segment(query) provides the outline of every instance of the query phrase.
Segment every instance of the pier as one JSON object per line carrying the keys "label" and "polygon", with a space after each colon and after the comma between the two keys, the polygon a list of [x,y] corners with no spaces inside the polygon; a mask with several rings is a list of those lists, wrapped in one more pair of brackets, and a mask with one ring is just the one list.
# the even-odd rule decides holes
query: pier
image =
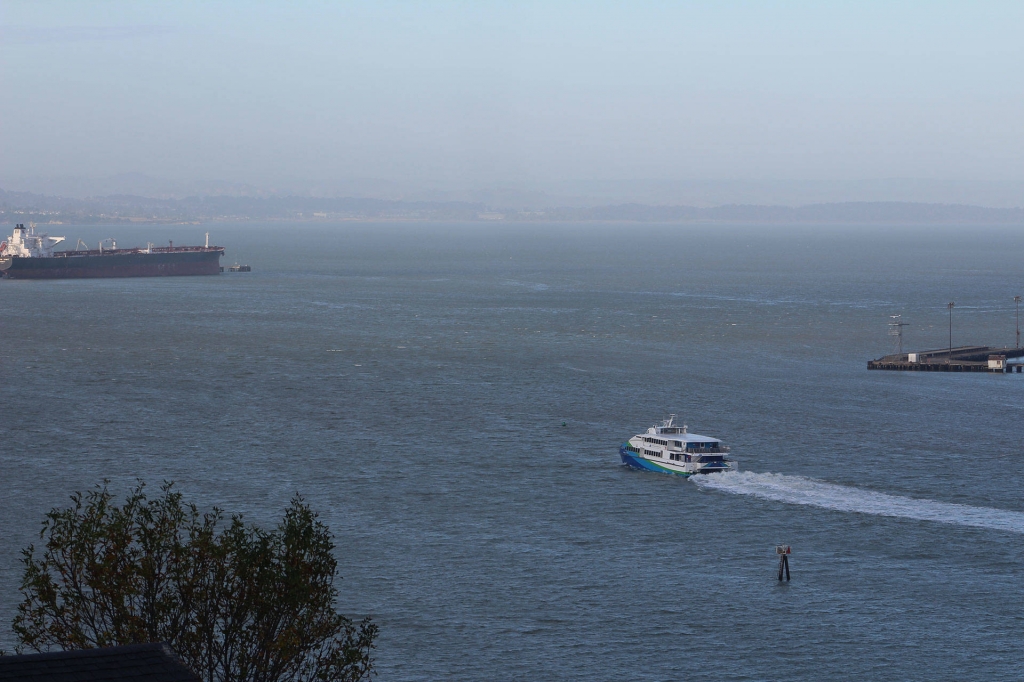
{"label": "pier", "polygon": [[867,361],[867,369],[872,370],[958,372],[1022,373],[1022,364],[1008,362],[1011,360],[1024,357],[1024,348],[1003,348],[984,346],[964,346],[960,347],[909,353],[898,353]]}

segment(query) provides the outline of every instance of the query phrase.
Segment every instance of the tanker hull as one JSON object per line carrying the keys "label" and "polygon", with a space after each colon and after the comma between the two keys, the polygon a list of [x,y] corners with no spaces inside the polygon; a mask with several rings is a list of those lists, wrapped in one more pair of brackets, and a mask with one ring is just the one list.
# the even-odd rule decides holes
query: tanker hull
{"label": "tanker hull", "polygon": [[0,275],[12,279],[59,279],[215,275],[220,273],[220,258],[224,252],[223,247],[164,247],[160,249],[145,250],[125,249],[103,252],[94,251],[84,252],[67,251],[54,253],[53,257],[28,257],[10,256],[0,257]]}

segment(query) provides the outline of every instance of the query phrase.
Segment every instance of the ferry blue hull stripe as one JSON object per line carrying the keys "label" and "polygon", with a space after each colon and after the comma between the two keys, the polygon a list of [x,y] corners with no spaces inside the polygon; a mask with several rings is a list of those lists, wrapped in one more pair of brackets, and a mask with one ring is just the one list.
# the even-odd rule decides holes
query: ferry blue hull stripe
{"label": "ferry blue hull stripe", "polygon": [[624,464],[636,469],[661,473],[672,474],[687,477],[691,476],[693,472],[680,472],[661,467],[656,464],[635,456],[623,446],[620,449],[620,455]]}

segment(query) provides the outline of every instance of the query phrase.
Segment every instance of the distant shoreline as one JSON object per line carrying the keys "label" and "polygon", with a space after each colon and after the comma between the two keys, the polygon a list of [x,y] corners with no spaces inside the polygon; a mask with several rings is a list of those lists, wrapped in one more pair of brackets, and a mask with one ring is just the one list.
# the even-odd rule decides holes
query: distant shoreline
{"label": "distant shoreline", "polygon": [[78,199],[0,190],[0,222],[9,224],[34,222],[39,225],[141,224],[195,224],[263,221],[312,223],[351,222],[578,223],[798,225],[903,225],[1024,226],[1024,208],[993,208],[969,205],[903,202],[848,202],[811,204],[800,206],[734,204],[711,207],[672,205],[621,204],[591,207],[529,208],[492,206],[467,202],[436,202],[349,198],[213,196],[165,199],[123,195]]}

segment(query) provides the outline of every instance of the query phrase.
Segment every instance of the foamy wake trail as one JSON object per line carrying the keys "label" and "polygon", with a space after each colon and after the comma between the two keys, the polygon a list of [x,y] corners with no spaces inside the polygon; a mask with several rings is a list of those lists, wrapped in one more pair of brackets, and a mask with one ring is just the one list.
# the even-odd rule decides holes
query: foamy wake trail
{"label": "foamy wake trail", "polygon": [[1012,511],[911,498],[829,483],[799,476],[741,471],[690,477],[701,488],[753,496],[763,499],[841,511],[922,520],[1020,533],[1024,533],[1024,513]]}

